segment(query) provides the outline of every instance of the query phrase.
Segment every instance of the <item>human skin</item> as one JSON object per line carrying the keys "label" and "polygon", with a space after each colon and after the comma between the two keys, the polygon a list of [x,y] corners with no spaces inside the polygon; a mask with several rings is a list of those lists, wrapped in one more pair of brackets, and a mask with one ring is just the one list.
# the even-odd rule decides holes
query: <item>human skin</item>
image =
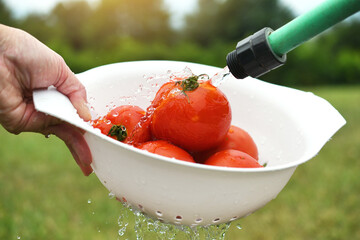
{"label": "human skin", "polygon": [[23,132],[38,132],[46,136],[53,134],[63,140],[86,177],[93,171],[90,165],[92,161],[90,150],[84,138],[81,130],[74,127],[55,118],[44,114],[35,110],[32,95],[33,91],[37,89],[45,89],[52,85],[59,91],[68,97],[80,116],[86,121],[90,120],[91,116],[88,108],[86,104],[86,92],[84,87],[69,68],[66,64],[62,57],[53,51],[29,34],[19,29],[13,28],[0,24],[0,123],[8,132],[16,134]]}

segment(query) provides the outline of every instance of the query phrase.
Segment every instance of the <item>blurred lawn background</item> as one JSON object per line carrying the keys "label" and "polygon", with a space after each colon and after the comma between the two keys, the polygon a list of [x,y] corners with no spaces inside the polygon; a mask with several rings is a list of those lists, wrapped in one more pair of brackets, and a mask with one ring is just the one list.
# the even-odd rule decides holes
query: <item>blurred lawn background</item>
{"label": "blurred lawn background", "polygon": [[[360,239],[360,183],[359,179],[360,163],[360,35],[360,20],[356,16],[289,53],[287,65],[261,78],[267,81],[310,91],[328,100],[347,119],[347,125],[339,131],[314,159],[298,168],[288,184],[276,199],[257,212],[232,224],[226,239]],[[11,10],[0,0],[0,23],[26,30],[62,56],[74,72],[78,73],[97,66],[114,62],[155,59],[190,61],[221,67],[225,66],[225,55],[235,48],[236,42],[267,25],[275,29],[294,17],[293,11],[276,0],[199,0],[199,7],[187,16],[183,28],[174,28],[170,23],[170,14],[161,0],[99,0],[98,5],[90,5],[84,1],[73,1],[60,3],[47,14],[33,14],[20,18],[15,18]],[[124,237],[118,237],[118,219],[124,209],[118,202],[108,197],[108,193],[94,175],[84,178],[64,144],[53,136],[48,139],[41,135],[30,133],[23,133],[18,136],[12,135],[0,127],[0,239],[77,239],[135,239],[134,231],[127,231]],[[242,226],[240,231],[236,226]]]}

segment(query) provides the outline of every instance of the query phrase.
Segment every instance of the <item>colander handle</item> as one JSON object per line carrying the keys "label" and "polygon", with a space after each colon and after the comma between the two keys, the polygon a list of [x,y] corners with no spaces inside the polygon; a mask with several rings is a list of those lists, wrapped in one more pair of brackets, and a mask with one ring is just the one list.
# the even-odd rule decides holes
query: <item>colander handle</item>
{"label": "colander handle", "polygon": [[235,50],[229,53],[226,60],[230,71],[236,78],[244,78],[248,76],[258,77],[284,64],[286,60],[286,54],[306,41],[312,38],[334,25],[352,15],[360,10],[360,0],[327,0],[308,12],[294,19],[290,22],[275,31],[269,28],[263,29],[251,36],[239,42]]}

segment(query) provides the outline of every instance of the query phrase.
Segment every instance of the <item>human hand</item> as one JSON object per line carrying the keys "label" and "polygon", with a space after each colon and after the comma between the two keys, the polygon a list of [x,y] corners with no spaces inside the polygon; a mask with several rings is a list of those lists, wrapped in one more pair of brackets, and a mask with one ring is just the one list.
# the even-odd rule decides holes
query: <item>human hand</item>
{"label": "human hand", "polygon": [[54,134],[64,141],[86,177],[93,171],[90,165],[92,159],[91,154],[88,146],[84,138],[82,131],[55,118],[36,111],[32,99],[32,92],[36,89],[45,89],[52,85],[59,91],[68,97],[76,109],[80,117],[87,121],[91,118],[89,110],[86,104],[86,93],[84,87],[78,80],[74,74],[66,64],[62,57],[47,47],[29,34],[21,30],[5,26],[0,24],[0,124],[9,132],[16,134],[23,132],[38,132],[45,135]]}

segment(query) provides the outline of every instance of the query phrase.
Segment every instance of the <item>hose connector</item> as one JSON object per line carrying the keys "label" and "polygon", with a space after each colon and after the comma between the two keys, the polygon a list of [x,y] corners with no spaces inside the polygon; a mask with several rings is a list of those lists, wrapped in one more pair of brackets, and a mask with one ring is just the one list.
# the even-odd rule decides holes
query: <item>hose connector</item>
{"label": "hose connector", "polygon": [[267,27],[244,39],[237,44],[236,49],[228,54],[226,58],[227,65],[230,71],[235,78],[240,79],[250,76],[255,78],[260,76],[276,68],[281,66],[285,63],[286,59],[286,54],[282,55],[281,57],[274,53],[268,41],[268,36],[274,31],[270,28]]}

